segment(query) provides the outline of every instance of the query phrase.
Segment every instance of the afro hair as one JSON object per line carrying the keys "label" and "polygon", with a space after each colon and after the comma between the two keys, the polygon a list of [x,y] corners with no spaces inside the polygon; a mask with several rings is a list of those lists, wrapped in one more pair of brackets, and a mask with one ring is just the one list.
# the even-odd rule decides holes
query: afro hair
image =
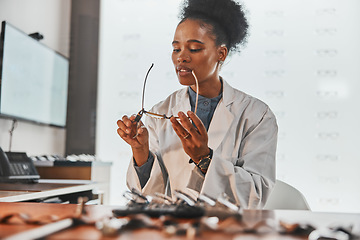
{"label": "afro hair", "polygon": [[236,52],[240,50],[239,47],[245,44],[247,38],[249,25],[248,24],[243,6],[233,0],[184,0],[179,16],[180,19],[180,23],[188,19],[192,19],[199,20],[210,26],[210,30],[215,38],[216,45],[220,45],[224,44],[228,48],[229,52]]}

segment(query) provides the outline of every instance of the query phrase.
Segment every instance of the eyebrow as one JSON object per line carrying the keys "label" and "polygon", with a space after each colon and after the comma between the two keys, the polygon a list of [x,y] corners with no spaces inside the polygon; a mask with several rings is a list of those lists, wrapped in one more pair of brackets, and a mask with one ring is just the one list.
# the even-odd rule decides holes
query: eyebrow
{"label": "eyebrow", "polygon": [[[194,39],[191,39],[186,42],[190,43],[195,42],[195,43],[204,44],[204,43],[198,40]],[[175,40],[171,43],[173,44],[177,44],[180,42],[176,40]]]}

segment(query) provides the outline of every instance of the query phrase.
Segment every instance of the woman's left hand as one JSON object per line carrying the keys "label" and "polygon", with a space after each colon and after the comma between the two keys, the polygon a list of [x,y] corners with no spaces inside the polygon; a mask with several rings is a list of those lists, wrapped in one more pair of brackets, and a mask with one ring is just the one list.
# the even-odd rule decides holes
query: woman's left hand
{"label": "woman's left hand", "polygon": [[[176,120],[174,116],[170,119],[173,128],[176,133],[179,137],[182,143],[184,151],[186,152],[195,163],[198,163],[201,158],[207,156],[210,152],[208,145],[208,137],[207,132],[205,127],[199,118],[192,112],[188,111],[186,116],[183,112],[179,112],[178,114],[180,121]],[[191,123],[190,119],[192,120],[195,126]]]}

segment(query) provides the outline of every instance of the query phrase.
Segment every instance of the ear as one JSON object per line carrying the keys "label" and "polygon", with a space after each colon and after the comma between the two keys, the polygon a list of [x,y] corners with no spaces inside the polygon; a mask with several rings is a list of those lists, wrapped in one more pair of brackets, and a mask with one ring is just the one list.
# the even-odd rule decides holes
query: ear
{"label": "ear", "polygon": [[226,46],[224,45],[226,44],[222,44],[218,49],[219,61],[224,62],[228,54],[228,50]]}

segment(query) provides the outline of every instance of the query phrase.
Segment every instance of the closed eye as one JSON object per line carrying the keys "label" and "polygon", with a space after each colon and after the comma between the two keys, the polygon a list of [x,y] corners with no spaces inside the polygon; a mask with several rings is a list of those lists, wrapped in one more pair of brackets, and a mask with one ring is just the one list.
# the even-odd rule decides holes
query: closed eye
{"label": "closed eye", "polygon": [[203,49],[190,49],[190,52],[196,53],[194,52],[199,52]]}

